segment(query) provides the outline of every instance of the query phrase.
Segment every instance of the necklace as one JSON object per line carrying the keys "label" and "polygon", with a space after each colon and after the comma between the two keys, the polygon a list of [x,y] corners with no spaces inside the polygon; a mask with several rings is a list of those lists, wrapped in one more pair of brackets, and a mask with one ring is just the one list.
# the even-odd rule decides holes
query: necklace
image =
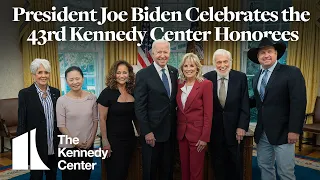
{"label": "necklace", "polygon": [[43,99],[47,99],[46,98],[48,95],[46,91],[44,92],[43,92],[42,97]]}

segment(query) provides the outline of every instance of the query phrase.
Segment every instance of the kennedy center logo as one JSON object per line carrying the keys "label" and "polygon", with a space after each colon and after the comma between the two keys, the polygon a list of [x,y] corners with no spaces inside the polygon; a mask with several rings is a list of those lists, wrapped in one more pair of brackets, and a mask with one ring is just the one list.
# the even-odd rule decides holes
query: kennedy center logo
{"label": "kennedy center logo", "polygon": [[[12,170],[50,170],[41,159],[38,153],[36,145],[36,129],[30,130],[30,143],[29,141],[28,132],[21,135],[13,139],[12,146]],[[59,159],[62,157],[67,158],[76,158],[76,159],[80,158],[89,157],[89,158],[98,157],[106,160],[108,154],[108,150],[104,150],[100,147],[95,149],[88,148],[82,148],[72,149],[64,147],[59,147],[58,150],[57,155]],[[82,160],[79,162],[66,162],[65,160],[59,160],[58,163],[58,168],[61,170],[93,170],[97,164],[97,162],[86,162]],[[72,145],[76,148],[79,143],[79,139],[76,137],[69,137],[66,135],[57,135],[60,139],[60,145]],[[30,154],[30,162],[27,161]],[[29,144],[30,146],[30,153],[29,150]]]}
{"label": "kennedy center logo", "polygon": [[30,131],[30,168],[29,167],[28,161],[29,153],[29,143],[28,135],[29,131],[13,139],[12,144],[12,169],[15,170],[49,170],[49,168],[44,164],[39,155],[36,146],[36,129],[34,129]]}

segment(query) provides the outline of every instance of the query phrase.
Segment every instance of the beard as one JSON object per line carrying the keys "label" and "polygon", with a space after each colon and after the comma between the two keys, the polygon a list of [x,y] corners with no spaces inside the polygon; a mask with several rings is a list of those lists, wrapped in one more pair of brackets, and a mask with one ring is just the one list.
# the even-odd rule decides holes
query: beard
{"label": "beard", "polygon": [[216,69],[217,74],[221,77],[225,77],[224,78],[228,76],[231,70],[231,68],[228,68],[226,72],[224,73],[218,72],[220,71]]}

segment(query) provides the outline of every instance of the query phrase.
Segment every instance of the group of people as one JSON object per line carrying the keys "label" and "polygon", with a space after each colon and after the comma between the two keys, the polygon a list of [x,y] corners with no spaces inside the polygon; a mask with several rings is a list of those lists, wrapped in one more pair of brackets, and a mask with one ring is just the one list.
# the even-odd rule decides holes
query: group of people
{"label": "group of people", "polygon": [[[298,141],[302,128],[306,106],[306,89],[304,79],[299,69],[295,67],[281,64],[276,61],[285,53],[286,47],[283,43],[273,43],[265,37],[257,48],[253,48],[248,51],[248,58],[252,61],[261,65],[259,73],[253,79],[254,96],[249,99],[247,78],[245,74],[232,69],[232,56],[230,52],[224,49],[219,49],[214,52],[213,57],[214,70],[203,75],[201,63],[197,55],[190,53],[184,54],[178,69],[168,65],[170,54],[170,42],[163,40],[155,40],[152,45],[152,57],[154,61],[151,65],[139,71],[135,74],[131,65],[127,61],[117,60],[110,69],[106,78],[106,87],[97,98],[92,94],[82,90],[83,74],[79,67],[73,66],[67,69],[65,73],[66,81],[71,90],[61,98],[59,90],[48,85],[50,70],[50,65],[48,61],[43,59],[35,59],[30,67],[34,82],[30,87],[23,89],[19,92],[19,116],[18,136],[37,127],[36,138],[37,149],[41,159],[50,168],[45,173],[47,179],[56,179],[57,165],[58,158],[57,153],[58,146],[74,150],[80,149],[85,150],[92,150],[99,120],[102,139],[102,148],[109,151],[105,160],[107,180],[123,180],[127,179],[130,162],[138,139],[142,146],[142,158],[143,180],[151,180],[155,179],[168,180],[173,179],[175,148],[179,146],[182,180],[202,180],[205,152],[210,151],[215,180],[241,180],[243,176],[243,139],[248,129],[250,118],[250,108],[257,107],[258,111],[258,120],[254,135],[257,146],[257,157],[262,180],[275,180],[276,176],[274,164],[276,159],[278,176],[282,179],[295,180],[294,169],[294,144]],[[74,171],[62,170],[62,179],[90,179],[90,170],[80,170]],[[59,144],[57,137],[59,133],[80,139],[78,144]],[[92,162],[93,158],[83,157],[63,159],[68,162]],[[31,179],[42,179],[43,171],[37,170],[31,170]],[[137,140],[134,126],[138,129],[139,137]]]}

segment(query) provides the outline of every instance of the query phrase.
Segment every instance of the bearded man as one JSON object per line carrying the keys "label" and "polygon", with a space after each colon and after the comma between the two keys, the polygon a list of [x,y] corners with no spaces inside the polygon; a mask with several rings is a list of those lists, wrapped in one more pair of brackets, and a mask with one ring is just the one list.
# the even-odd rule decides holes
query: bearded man
{"label": "bearded man", "polygon": [[250,110],[247,78],[245,74],[231,69],[232,63],[232,57],[230,52],[224,49],[217,49],[213,55],[213,63],[215,67],[215,71],[208,72],[203,76],[207,79],[213,81],[213,92],[214,98],[213,116],[210,142],[209,146],[209,150],[211,154],[215,180],[241,180],[243,176],[243,159],[242,155],[243,149],[243,143],[242,141],[248,128],[250,119]]}

